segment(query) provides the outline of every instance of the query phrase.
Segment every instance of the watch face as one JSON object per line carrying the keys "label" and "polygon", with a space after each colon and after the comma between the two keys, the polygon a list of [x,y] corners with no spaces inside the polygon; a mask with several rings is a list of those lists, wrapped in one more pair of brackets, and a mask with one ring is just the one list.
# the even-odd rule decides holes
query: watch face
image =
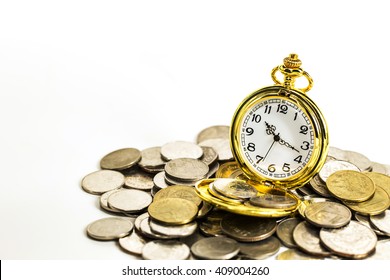
{"label": "watch face", "polygon": [[315,139],[315,134],[313,125],[305,110],[288,98],[280,96],[274,97],[262,98],[255,102],[244,111],[236,131],[238,139],[238,147],[241,151],[242,159],[253,174],[257,175],[270,180],[279,180],[283,181],[296,175],[303,170],[310,160],[313,154]]}

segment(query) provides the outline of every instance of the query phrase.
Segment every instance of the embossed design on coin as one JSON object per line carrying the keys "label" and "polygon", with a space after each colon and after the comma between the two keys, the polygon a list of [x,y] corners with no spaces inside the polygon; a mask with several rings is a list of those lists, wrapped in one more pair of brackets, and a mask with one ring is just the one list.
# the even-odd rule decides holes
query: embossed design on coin
{"label": "embossed design on coin", "polygon": [[165,198],[181,198],[192,202],[199,207],[202,202],[202,201],[198,196],[194,188],[189,186],[175,185],[171,186],[169,186],[161,190],[157,193],[156,194],[154,198],[154,201]]}
{"label": "embossed design on coin", "polygon": [[211,147],[217,152],[219,160],[222,161],[228,161],[233,160],[233,155],[231,151],[230,144],[230,142],[228,138],[213,138],[215,139],[210,139],[203,141],[199,143],[199,146],[206,146]]}
{"label": "embossed design on coin", "polygon": [[107,202],[109,207],[123,212],[134,213],[139,212],[147,208],[152,201],[151,195],[143,191],[130,189],[123,189],[113,193],[109,196]]}
{"label": "embossed design on coin", "polygon": [[243,174],[241,173],[243,173],[239,166],[237,162],[233,161],[228,161],[230,162],[226,162],[220,165],[220,167],[216,173],[215,177],[218,178],[230,178],[234,179],[235,178],[237,173]]}
{"label": "embossed design on coin", "polygon": [[289,209],[296,207],[298,203],[297,199],[294,199],[294,198],[290,196],[284,195],[271,194],[267,193],[268,194],[260,195],[255,197],[251,197],[249,201],[252,205],[260,207],[268,208]]}
{"label": "embossed design on coin", "polygon": [[172,160],[165,165],[166,177],[172,177],[173,179],[187,181],[196,181],[205,178],[209,170],[208,165],[203,162],[199,160],[188,158],[181,158]]}
{"label": "embossed design on coin", "polygon": [[99,240],[112,240],[120,238],[127,235],[132,231],[133,227],[133,223],[128,219],[116,217],[110,217],[101,219],[95,221],[88,225],[87,230],[87,234],[92,238]]}
{"label": "embossed design on coin", "polygon": [[111,208],[108,205],[108,197],[115,192],[122,189],[116,189],[114,190],[113,190],[106,192],[101,195],[99,200],[101,208],[107,211],[115,213],[121,213],[121,211]]}
{"label": "embossed design on coin", "polygon": [[111,190],[117,189],[123,186],[125,178],[120,172],[111,170],[100,170],[89,174],[85,176],[82,180],[81,185],[84,191],[93,194],[99,195]]}
{"label": "embossed design on coin", "polygon": [[367,173],[363,173],[367,176],[374,182],[375,186],[377,186],[385,190],[390,197],[390,176],[385,175],[380,173],[372,172],[365,172]]}
{"label": "embossed design on coin", "polygon": [[142,252],[142,257],[147,260],[184,260],[188,258],[190,254],[190,250],[187,245],[181,242],[173,240],[154,240],[149,242],[143,247]]}
{"label": "embossed design on coin", "polygon": [[296,248],[297,246],[294,240],[293,236],[293,232],[295,228],[302,220],[298,218],[289,218],[280,222],[277,227],[276,232],[276,233],[278,237],[285,246],[291,248]]}
{"label": "embossed design on coin", "polygon": [[313,190],[320,195],[328,198],[332,197],[332,195],[328,190],[327,186],[326,185],[320,178],[318,174],[311,179],[309,183]]}
{"label": "embossed design on coin", "polygon": [[322,242],[326,247],[339,256],[356,259],[361,259],[366,257],[374,251],[377,241],[377,236],[372,230],[365,226],[355,221],[351,221],[348,225],[338,229],[330,229],[322,228],[320,232],[320,238]]}
{"label": "embossed design on coin", "polygon": [[315,203],[308,205],[305,211],[305,217],[307,221],[314,225],[319,227],[334,228],[339,228],[349,223],[352,217],[351,211],[345,206],[339,203],[326,201],[322,202]]}
{"label": "embossed design on coin", "polygon": [[149,224],[152,231],[161,234],[173,237],[174,238],[178,238],[188,236],[194,233],[198,227],[196,221],[191,222],[183,225],[168,225],[159,223],[153,220],[150,220]]}
{"label": "embossed design on coin", "polygon": [[360,153],[353,151],[344,151],[345,159],[347,161],[352,163],[358,167],[361,171],[370,171],[372,168],[372,164],[370,160],[364,155]]}
{"label": "embossed design on coin", "polygon": [[366,215],[377,215],[385,211],[390,205],[390,199],[388,194],[381,187],[377,186],[374,195],[369,199],[365,201],[361,202],[351,202],[343,201],[343,203],[351,209],[359,213]]}
{"label": "embossed design on coin", "polygon": [[161,147],[150,147],[152,148],[148,148],[141,151],[141,159],[138,163],[139,166],[143,169],[148,172],[153,171],[152,173],[157,173],[154,171],[159,170],[163,170],[166,161],[162,159],[161,154]]}
{"label": "embossed design on coin", "polygon": [[340,160],[337,160],[333,161],[327,161],[323,166],[318,175],[320,175],[319,176],[323,182],[327,182],[328,177],[337,171],[344,170],[351,170],[355,171],[360,172],[360,169],[356,166],[349,162]]}
{"label": "embossed design on coin", "polygon": [[196,204],[192,202],[185,199],[179,198],[162,198],[156,201],[155,201],[149,205],[148,210],[149,215],[154,219],[163,223],[175,225],[180,225],[188,223],[192,221],[196,216],[198,212],[198,208]]}
{"label": "embossed design on coin", "polygon": [[201,259],[218,260],[225,260],[230,259],[237,255],[240,249],[239,245],[235,240],[225,237],[209,237],[200,240],[194,243],[191,247],[191,251],[196,257]]}
{"label": "embossed design on coin", "polygon": [[101,159],[100,164],[100,165],[102,169],[122,170],[129,168],[133,166],[139,162],[141,158],[141,153],[138,149],[132,148],[126,148],[118,150],[117,150],[110,153],[106,155]]}
{"label": "embossed design on coin", "polygon": [[225,125],[218,125],[214,126],[211,126],[204,129],[200,132],[198,134],[197,139],[197,143],[200,143],[206,140],[211,139],[219,138],[228,139],[229,137],[229,131],[230,127]]}
{"label": "embossed design on coin", "polygon": [[233,199],[247,199],[253,197],[254,195],[255,197],[258,192],[254,187],[250,185],[243,181],[239,180],[224,178],[220,178],[222,179],[216,179],[213,183],[214,189],[223,195]]}
{"label": "embossed design on coin", "polygon": [[218,161],[218,155],[216,151],[211,147],[201,146],[203,147],[201,147],[203,151],[203,156],[199,159],[203,162],[209,166],[213,165],[214,164]]}
{"label": "embossed design on coin", "polygon": [[135,171],[131,172],[125,176],[125,183],[124,187],[133,189],[146,190],[151,190],[154,185],[152,176],[144,172],[137,170],[139,171]]}
{"label": "embossed design on coin", "polygon": [[161,147],[161,155],[163,159],[169,161],[174,159],[183,158],[200,159],[203,155],[203,151],[201,147],[194,143],[189,142],[185,141],[174,141],[176,142],[171,142],[167,143]]}
{"label": "embossed design on coin", "polygon": [[149,241],[147,240],[141,236],[134,230],[130,235],[120,238],[119,241],[120,246],[125,250],[131,253],[140,255],[142,253],[142,249],[144,245]]}
{"label": "embossed design on coin", "polygon": [[327,180],[327,185],[329,192],[339,199],[349,201],[355,202],[359,202],[366,201],[374,195],[375,189],[375,185],[373,181],[368,177],[362,173],[356,171],[348,170],[341,170],[336,172],[329,176]]}

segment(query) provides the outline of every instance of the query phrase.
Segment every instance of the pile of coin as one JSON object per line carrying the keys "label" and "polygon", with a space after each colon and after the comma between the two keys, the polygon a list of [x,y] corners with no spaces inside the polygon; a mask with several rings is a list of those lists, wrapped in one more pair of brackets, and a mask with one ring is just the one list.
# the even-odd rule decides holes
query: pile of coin
{"label": "pile of coin", "polygon": [[[390,202],[390,166],[372,162],[362,155],[354,152],[331,148],[326,163],[320,173],[306,185],[294,191],[269,190],[250,182],[234,160],[229,147],[229,126],[212,126],[201,131],[194,142],[179,141],[167,143],[160,147],[151,147],[141,151],[135,148],[127,148],[114,151],[100,159],[100,169],[83,177],[81,184],[83,190],[98,197],[101,209],[110,216],[91,222],[86,229],[87,235],[95,240],[114,240],[125,251],[137,258],[150,259],[261,259],[273,257],[277,259],[366,258],[390,258],[390,213],[388,209]],[[230,205],[241,207],[239,212],[230,210]]]}

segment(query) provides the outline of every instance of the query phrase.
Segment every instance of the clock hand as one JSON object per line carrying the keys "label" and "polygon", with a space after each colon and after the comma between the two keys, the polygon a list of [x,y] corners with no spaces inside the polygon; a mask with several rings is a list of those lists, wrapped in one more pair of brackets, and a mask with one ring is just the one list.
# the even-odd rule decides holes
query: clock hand
{"label": "clock hand", "polygon": [[269,136],[271,134],[275,136],[275,132],[276,128],[275,126],[271,125],[267,122],[265,122],[266,128],[267,126],[266,131],[266,132]]}
{"label": "clock hand", "polygon": [[287,147],[292,149],[298,152],[299,153],[301,152],[287,142],[280,138],[280,140],[278,142],[279,144],[287,146]]}
{"label": "clock hand", "polygon": [[[267,126],[266,132],[269,136],[270,134],[274,135],[274,141],[277,141],[282,145],[284,145],[300,153],[301,152],[287,142],[280,138],[279,133],[276,135],[275,133],[276,127],[272,125],[271,125],[267,122],[265,122],[266,128]],[[276,139],[277,137],[277,140]]]}
{"label": "clock hand", "polygon": [[278,135],[274,135],[274,139],[266,154],[262,160],[264,161],[267,156],[269,153],[275,142],[279,141],[280,140],[279,133]]}

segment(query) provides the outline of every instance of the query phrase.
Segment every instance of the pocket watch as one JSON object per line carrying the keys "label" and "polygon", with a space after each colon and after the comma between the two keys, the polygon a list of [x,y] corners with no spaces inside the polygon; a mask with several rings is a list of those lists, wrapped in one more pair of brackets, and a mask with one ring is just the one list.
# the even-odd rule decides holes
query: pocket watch
{"label": "pocket watch", "polygon": [[[247,177],[264,185],[291,190],[302,186],[318,173],[326,160],[328,145],[328,130],[325,118],[317,106],[306,94],[312,87],[313,81],[309,74],[301,68],[301,62],[296,54],[291,54],[283,60],[283,64],[276,67],[270,72],[275,85],[262,88],[247,96],[240,104],[234,113],[230,129],[230,141],[231,149],[235,159]],[[307,86],[303,88],[295,88],[295,83],[298,78],[306,78]],[[283,76],[283,82],[276,76]]]}

